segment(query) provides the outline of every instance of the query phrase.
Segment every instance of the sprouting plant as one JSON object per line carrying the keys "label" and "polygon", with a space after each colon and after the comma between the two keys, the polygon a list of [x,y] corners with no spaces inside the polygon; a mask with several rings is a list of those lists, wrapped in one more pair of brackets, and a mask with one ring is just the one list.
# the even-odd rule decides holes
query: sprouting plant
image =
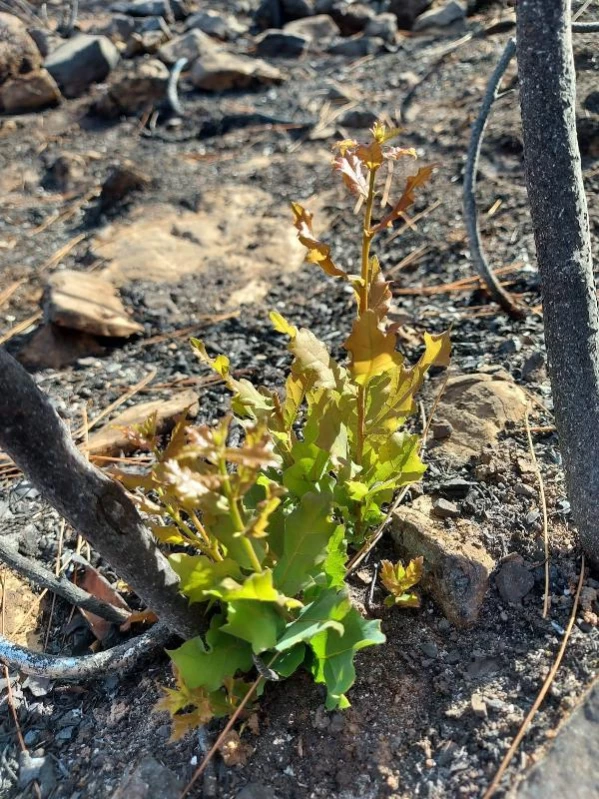
{"label": "sprouting plant", "polygon": [[[431,366],[448,364],[449,335],[424,335],[425,349],[418,362],[410,367],[397,350],[397,333],[387,318],[392,293],[370,248],[377,234],[393,224],[413,202],[415,189],[428,179],[433,168],[425,166],[407,180],[399,200],[374,221],[378,171],[386,164],[417,153],[387,144],[398,132],[376,123],[366,144],[346,140],[337,144],[334,167],[363,209],[360,275],[349,274],[333,262],[329,246],[314,237],[311,214],[298,203],[292,204],[294,223],[310,262],[353,288],[358,313],[346,341],[347,363],[337,363],[311,330],[299,329],[275,311],[269,316],[276,330],[287,337],[292,363],[282,392],[258,388],[247,380],[234,378],[226,355],[210,356],[201,340],[191,340],[198,357],[222,377],[232,394],[231,413],[212,426],[191,427],[181,418],[164,450],[160,450],[152,419],[136,430],[137,443],[155,454],[155,463],[144,476],[121,475],[126,486],[142,490],[142,509],[161,521],[151,526],[159,542],[177,547],[169,560],[179,576],[181,590],[191,603],[201,603],[209,620],[209,631],[170,652],[177,674],[178,689],[169,689],[160,706],[173,712],[175,737],[213,716],[232,713],[250,685],[240,678],[258,663],[285,679],[302,666],[327,688],[326,708],[347,707],[346,692],[355,680],[354,657],[358,650],[385,641],[378,621],[366,621],[351,604],[346,583],[348,547],[360,546],[385,516],[385,509],[399,488],[420,479],[425,469],[420,457],[420,436],[404,431],[403,424],[415,408],[414,397]],[[389,604],[415,606],[417,597],[407,591],[420,580],[421,558],[404,566],[383,562],[382,581],[390,593]],[[241,441],[232,446],[232,431]]]}

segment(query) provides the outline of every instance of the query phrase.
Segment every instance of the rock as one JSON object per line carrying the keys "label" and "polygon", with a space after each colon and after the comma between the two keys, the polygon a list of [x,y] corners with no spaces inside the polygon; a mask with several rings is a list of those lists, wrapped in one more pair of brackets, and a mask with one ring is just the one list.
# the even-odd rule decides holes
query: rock
{"label": "rock", "polygon": [[444,496],[454,498],[464,499],[475,484],[470,481],[460,477],[455,477],[448,480],[444,480],[439,486],[439,490]]}
{"label": "rock", "polygon": [[332,4],[329,11],[327,12],[338,26],[342,36],[351,36],[357,33],[363,32],[370,21],[375,15],[374,10],[364,3],[353,3],[348,5],[338,0]]}
{"label": "rock", "polygon": [[354,58],[358,58],[377,53],[384,47],[384,40],[377,38],[373,38],[358,34],[358,35],[337,41],[328,47],[327,52],[334,55],[339,55]]}
{"label": "rock", "polygon": [[392,43],[396,42],[397,32],[397,20],[394,14],[388,13],[383,13],[373,17],[368,21],[364,30],[364,35],[368,37],[377,37],[382,39],[387,42]]}
{"label": "rock", "polygon": [[438,441],[446,439],[450,437],[452,433],[453,429],[452,425],[448,422],[443,420],[444,421],[433,422],[430,429],[431,433],[433,439]]}
{"label": "rock", "polygon": [[475,715],[480,718],[487,718],[487,706],[482,696],[477,693],[473,693],[471,697],[471,707]]}
{"label": "rock", "polygon": [[113,14],[109,22],[101,31],[102,35],[107,36],[112,42],[127,42],[136,29],[136,22],[134,18],[125,14]]}
{"label": "rock", "polygon": [[188,417],[195,417],[199,409],[198,397],[194,391],[189,389],[173,395],[167,400],[156,400],[140,403],[129,408],[116,416],[106,425],[89,436],[88,445],[88,452],[90,456],[97,455],[115,455],[121,452],[125,453],[134,451],[135,445],[131,438],[126,435],[122,428],[142,423],[156,412],[157,416],[157,428],[160,433],[168,432],[174,425],[176,418],[186,411]]}
{"label": "rock", "polygon": [[50,679],[38,676],[29,675],[22,684],[23,689],[28,689],[34,697],[39,697],[46,696],[53,688],[54,684]]}
{"label": "rock", "polygon": [[73,363],[82,357],[103,354],[105,349],[94,336],[60,327],[52,324],[45,324],[38,328],[27,343],[19,350],[18,359],[23,365],[33,369],[40,369],[44,368],[59,369]]}
{"label": "rock", "polygon": [[107,91],[95,104],[94,111],[101,116],[112,118],[123,115],[135,115],[144,110],[149,109],[161,102],[166,95],[169,76],[168,68],[160,61],[156,59],[141,61],[125,66],[125,71],[110,85]]}
{"label": "rock", "polygon": [[534,585],[534,577],[532,571],[525,565],[525,561],[519,555],[503,562],[499,570],[495,576],[495,582],[500,595],[504,602],[512,604],[518,604],[532,589]]}
{"label": "rock", "polygon": [[186,0],[132,0],[129,2],[119,2],[115,3],[111,6],[112,10],[135,17],[162,16],[168,21],[183,20],[189,15],[189,8]]}
{"label": "rock", "polygon": [[170,40],[172,36],[167,24],[163,17],[147,17],[143,22],[139,29],[133,32],[128,39],[124,55],[130,57],[140,54],[155,54],[161,46]]}
{"label": "rock", "polygon": [[413,31],[427,30],[431,28],[444,28],[464,20],[466,15],[466,6],[457,0],[450,0],[443,6],[438,8],[434,8],[422,14],[417,18],[412,26]]}
{"label": "rock", "polygon": [[95,335],[110,337],[127,337],[143,331],[143,326],[132,320],[127,316],[125,309],[113,286],[108,282],[97,275],[69,270],[54,273],[49,279],[45,294],[45,309],[48,320],[59,326],[77,330]]}
{"label": "rock", "polygon": [[309,44],[309,40],[304,37],[278,30],[268,29],[261,34],[255,39],[256,51],[259,56],[270,57],[291,58],[301,56]]}
{"label": "rock", "polygon": [[429,497],[424,496],[417,499],[411,507],[396,511],[390,528],[392,537],[402,557],[411,558],[424,555],[424,572],[421,586],[432,595],[449,621],[462,627],[475,623],[488,589],[489,577],[494,565],[492,558],[486,553],[482,545],[481,531],[475,523],[465,519],[456,520],[454,529],[446,529],[432,513],[432,503]]}
{"label": "rock", "polygon": [[427,658],[435,659],[438,655],[438,647],[434,642],[430,641],[425,641],[419,644],[420,649]]}
{"label": "rock", "polygon": [[538,762],[519,786],[509,794],[511,799],[550,799],[550,797],[568,797],[568,799],[588,799],[599,794],[599,773],[597,769],[597,743],[599,739],[599,683],[596,679],[594,684],[584,697],[575,711],[561,727],[548,753]]}
{"label": "rock", "polygon": [[330,41],[333,37],[338,36],[340,32],[338,27],[331,17],[325,14],[321,14],[303,19],[290,22],[284,26],[284,32],[302,37],[307,39],[316,46],[324,48]]}
{"label": "rock", "polygon": [[232,89],[247,88],[263,85],[277,84],[283,82],[285,78],[281,71],[260,59],[255,59],[248,56],[235,55],[222,51],[215,51],[201,57],[195,62],[191,75],[192,82],[197,88],[209,91],[224,91]]}
{"label": "rock", "polygon": [[209,36],[205,33],[198,29],[192,29],[186,33],[173,39],[159,49],[158,54],[159,59],[169,65],[175,64],[180,58],[186,58],[189,66],[200,57],[208,55],[219,49],[219,45]]}
{"label": "rock", "polygon": [[399,30],[411,30],[416,19],[431,6],[433,0],[390,0],[387,7],[389,12],[393,13],[396,18]]}
{"label": "rock", "polygon": [[283,16],[286,21],[296,20],[308,17],[314,15],[314,0],[279,0],[281,7]]}
{"label": "rock", "polygon": [[253,782],[246,784],[246,785],[235,794],[235,799],[278,799],[273,788],[262,783]]}
{"label": "rock", "polygon": [[438,444],[434,441],[430,443],[431,447],[440,447],[440,453],[457,468],[468,463],[471,457],[479,457],[487,445],[495,446],[500,432],[510,423],[519,424],[523,422],[527,405],[527,395],[510,380],[498,379],[492,375],[480,373],[450,378],[438,407],[438,416],[450,424],[452,431],[450,438]]}
{"label": "rock", "polygon": [[45,59],[45,66],[55,80],[66,97],[77,97],[84,93],[92,83],[103,81],[115,67],[119,60],[119,51],[107,37],[84,34],[78,34],[67,41]]}
{"label": "rock", "polygon": [[34,780],[39,783],[42,790],[42,795],[47,796],[55,787],[56,781],[51,759],[45,756],[36,757],[32,757],[27,749],[19,753],[19,787],[23,789],[30,785]]}
{"label": "rock", "polygon": [[194,14],[187,19],[185,26],[186,30],[197,29],[206,34],[221,41],[226,41],[234,39],[239,35],[243,34],[246,30],[244,26],[240,24],[234,16],[226,17],[213,10],[208,9]]}
{"label": "rock", "polygon": [[36,44],[27,31],[26,25],[17,17],[8,13],[0,12],[0,86],[8,79],[24,75],[30,72],[39,70],[42,65],[42,57]]}
{"label": "rock", "polygon": [[63,193],[69,192],[82,183],[85,176],[86,163],[84,158],[76,154],[68,152],[63,152],[58,155],[48,164],[43,181],[44,188],[52,190],[57,190]]}
{"label": "rock", "polygon": [[356,108],[346,111],[339,119],[339,124],[350,129],[362,129],[371,128],[373,124],[377,121],[377,115],[373,112],[367,110],[365,109]]}
{"label": "rock", "polygon": [[184,784],[173,772],[150,755],[146,755],[134,766],[130,766],[125,772],[118,787],[110,799],[176,799],[180,794]]}
{"label": "rock", "polygon": [[456,518],[460,516],[459,508],[453,503],[443,498],[438,498],[433,501],[432,512],[439,518]]}
{"label": "rock", "polygon": [[56,83],[48,71],[42,68],[36,71],[29,72],[17,78],[7,80],[0,87],[0,110],[14,114],[35,111],[58,104],[62,99],[60,91]]}
{"label": "rock", "polygon": [[588,111],[595,114],[599,114],[599,91],[591,91],[585,98],[582,103],[583,107]]}
{"label": "rock", "polygon": [[537,351],[531,354],[523,363],[521,371],[521,376],[523,380],[529,380],[537,378],[542,374],[545,366],[545,358],[542,352]]}
{"label": "rock", "polygon": [[517,483],[514,489],[515,494],[529,499],[536,498],[537,492],[534,487],[521,483]]}
{"label": "rock", "polygon": [[139,170],[131,161],[126,160],[121,163],[113,167],[103,184],[99,200],[100,208],[103,212],[112,207],[133,192],[142,190],[150,185],[151,181],[149,176]]}
{"label": "rock", "polygon": [[41,56],[45,58],[51,50],[51,34],[47,29],[39,27],[28,27],[27,32],[34,41]]}

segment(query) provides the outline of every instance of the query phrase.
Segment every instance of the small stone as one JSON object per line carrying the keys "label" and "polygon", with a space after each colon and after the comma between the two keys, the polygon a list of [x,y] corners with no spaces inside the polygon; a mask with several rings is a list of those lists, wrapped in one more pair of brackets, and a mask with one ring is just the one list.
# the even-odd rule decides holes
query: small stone
{"label": "small stone", "polygon": [[199,58],[194,65],[191,75],[192,83],[198,88],[209,91],[222,91],[243,88],[250,88],[260,85],[278,84],[284,81],[285,77],[281,71],[262,60],[244,56],[238,56],[222,51],[215,51]]}
{"label": "small stone", "polygon": [[538,378],[545,366],[545,358],[542,352],[534,352],[525,360],[522,366],[521,375],[522,379],[527,381]]}
{"label": "small stone", "polygon": [[287,33],[300,36],[307,39],[315,45],[323,48],[334,37],[339,35],[340,31],[338,26],[326,13],[290,22],[285,25],[283,30]]}
{"label": "small stone", "polygon": [[218,40],[225,41],[233,39],[237,36],[245,32],[245,27],[238,22],[234,16],[226,17],[216,11],[208,9],[192,15],[186,21],[185,26],[186,30],[197,29]]}
{"label": "small stone", "polygon": [[119,164],[113,167],[102,186],[99,202],[101,211],[111,208],[133,192],[142,190],[146,188],[150,185],[151,181],[149,176],[139,170],[132,162],[126,160]]}
{"label": "small stone", "polygon": [[387,5],[388,11],[394,14],[396,18],[399,30],[411,30],[416,19],[431,6],[433,0],[389,0]]}
{"label": "small stone", "polygon": [[514,492],[518,495],[530,499],[536,498],[537,493],[534,487],[528,485],[523,483],[519,483],[515,485]]}
{"label": "small stone", "polygon": [[17,78],[6,81],[0,88],[0,110],[15,114],[32,112],[58,104],[62,98],[59,88],[54,80],[47,70],[41,69],[34,72],[30,72]]}
{"label": "small stone", "polygon": [[275,792],[271,787],[257,782],[251,782],[246,785],[237,792],[234,799],[277,799]]}
{"label": "small stone", "polygon": [[471,697],[471,707],[475,715],[481,718],[487,718],[487,706],[482,696],[477,693],[473,693]]}
{"label": "small stone", "polygon": [[498,350],[498,353],[503,356],[511,355],[520,352],[522,348],[522,343],[521,339],[515,337],[509,339],[501,344]]}
{"label": "small stone", "polygon": [[455,477],[448,480],[445,480],[439,484],[439,491],[445,495],[457,499],[462,499],[466,497],[474,484],[470,481],[460,477]]}
{"label": "small stone", "polygon": [[168,65],[172,65],[182,58],[186,58],[189,64],[195,62],[199,57],[204,56],[220,48],[220,45],[213,40],[210,36],[198,29],[192,29],[186,33],[173,39],[158,49],[158,58]]}
{"label": "small stone", "polygon": [[97,102],[94,107],[94,111],[104,117],[112,118],[124,115],[135,115],[143,110],[156,105],[162,101],[166,95],[169,76],[168,68],[160,61],[156,59],[151,59],[140,63],[136,62],[126,67],[124,72],[110,86],[107,91]]}
{"label": "small stone", "polygon": [[438,656],[438,649],[437,645],[433,642],[429,641],[421,642],[419,646],[423,653],[429,658],[433,659]]}
{"label": "small stone", "polygon": [[128,318],[125,309],[112,284],[96,275],[68,270],[55,273],[49,278],[45,294],[45,305],[47,317],[54,324],[99,336],[118,337],[127,337],[143,331],[143,326]]}
{"label": "small stone", "polygon": [[355,129],[364,129],[371,128],[377,119],[377,115],[373,112],[365,109],[350,109],[339,118],[339,123],[344,127]]}
{"label": "small stone", "polygon": [[442,440],[446,439],[450,437],[453,430],[452,426],[449,422],[443,421],[440,421],[431,423],[431,432],[433,440]]}
{"label": "small stone", "polygon": [[327,729],[330,725],[331,719],[329,715],[321,705],[316,710],[312,724],[314,728],[319,730],[323,730]]}
{"label": "small stone", "polygon": [[392,43],[396,41],[397,33],[397,19],[393,13],[382,13],[371,18],[368,22],[364,30],[365,37],[377,37],[382,39],[387,42]]}
{"label": "small stone", "polygon": [[29,690],[33,696],[38,697],[46,696],[52,689],[54,684],[51,680],[47,678],[29,675],[23,683],[22,687]]}
{"label": "small stone", "polygon": [[262,57],[270,57],[291,58],[300,56],[305,50],[309,44],[309,40],[305,37],[278,30],[268,29],[258,36],[255,41],[257,54]]}
{"label": "small stone", "polygon": [[136,29],[136,21],[130,16],[123,14],[113,14],[108,24],[100,32],[114,42],[127,42]]}
{"label": "small stone", "polygon": [[173,772],[150,755],[146,755],[134,766],[127,769],[121,780],[120,784],[112,795],[110,799],[170,799],[178,796],[183,786],[181,780]]}
{"label": "small stone", "polygon": [[534,585],[534,577],[531,571],[527,567],[524,560],[518,556],[503,563],[495,577],[495,582],[502,599],[506,602],[515,604],[520,602],[532,589]]}
{"label": "small stone", "polygon": [[456,0],[450,0],[444,6],[433,9],[424,13],[417,18],[412,27],[412,31],[419,31],[431,28],[443,28],[464,20],[466,15],[466,6]]}
{"label": "small stone", "polygon": [[433,501],[433,511],[434,515],[440,518],[455,518],[460,516],[460,510],[455,504],[443,498],[438,498]]}
{"label": "small stone", "polygon": [[111,6],[112,10],[135,17],[162,16],[168,21],[181,20],[185,19],[189,14],[189,9],[186,0],[130,0],[130,2],[119,2],[115,3]]}
{"label": "small stone", "polygon": [[[339,2],[333,2],[329,11],[327,12],[338,26],[342,36],[347,37],[363,32],[375,15],[374,10],[364,3],[343,4]],[[396,20],[393,14],[393,21],[396,26]]]}
{"label": "small stone", "polygon": [[49,786],[54,786],[55,781],[52,764],[50,758],[43,756],[36,757],[31,755],[28,750],[23,750],[19,756],[19,788],[25,788],[35,780],[43,784],[46,789]]}
{"label": "small stone", "polygon": [[55,737],[56,740],[67,741],[71,740],[77,728],[72,726],[62,727],[56,734]]}
{"label": "small stone", "polygon": [[377,53],[384,47],[384,41],[376,37],[369,37],[359,34],[358,35],[337,41],[328,47],[327,52],[333,55],[339,55],[354,58],[358,58]]}

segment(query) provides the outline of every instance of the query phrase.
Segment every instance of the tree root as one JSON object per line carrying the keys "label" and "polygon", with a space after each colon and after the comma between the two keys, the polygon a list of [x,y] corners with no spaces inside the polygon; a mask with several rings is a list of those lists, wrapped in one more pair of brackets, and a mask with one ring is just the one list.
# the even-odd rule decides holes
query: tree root
{"label": "tree root", "polygon": [[38,563],[23,556],[14,548],[7,545],[0,535],[0,561],[31,581],[57,594],[72,604],[90,612],[108,621],[119,625],[124,623],[130,614],[124,609],[116,607],[95,597],[82,589],[63,576],[61,577],[55,575]]}
{"label": "tree root", "polygon": [[149,630],[125,643],[117,645],[109,650],[93,654],[76,657],[55,656],[37,652],[13,643],[0,635],[0,662],[9,668],[27,674],[54,680],[75,681],[82,681],[91,679],[102,678],[109,674],[122,674],[132,669],[144,658],[153,654],[173,638],[173,633],[165,623],[159,622]]}

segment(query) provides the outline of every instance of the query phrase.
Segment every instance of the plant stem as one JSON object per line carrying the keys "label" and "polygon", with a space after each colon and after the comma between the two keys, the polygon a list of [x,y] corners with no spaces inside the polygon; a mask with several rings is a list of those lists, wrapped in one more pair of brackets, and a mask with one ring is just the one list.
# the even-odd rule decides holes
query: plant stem
{"label": "plant stem", "polygon": [[367,310],[370,284],[370,247],[373,237],[371,226],[372,214],[375,196],[376,169],[371,169],[369,175],[369,182],[368,195],[366,203],[362,243],[361,276],[363,282],[359,310],[359,316]]}
{"label": "plant stem", "polygon": [[[233,491],[230,478],[225,461],[222,458],[219,462],[219,469],[222,479],[223,491],[228,501],[229,505],[231,520],[234,526],[236,532],[244,533],[246,526],[238,500]],[[251,541],[245,535],[241,535],[241,540],[254,570],[257,572],[263,571]]]}

